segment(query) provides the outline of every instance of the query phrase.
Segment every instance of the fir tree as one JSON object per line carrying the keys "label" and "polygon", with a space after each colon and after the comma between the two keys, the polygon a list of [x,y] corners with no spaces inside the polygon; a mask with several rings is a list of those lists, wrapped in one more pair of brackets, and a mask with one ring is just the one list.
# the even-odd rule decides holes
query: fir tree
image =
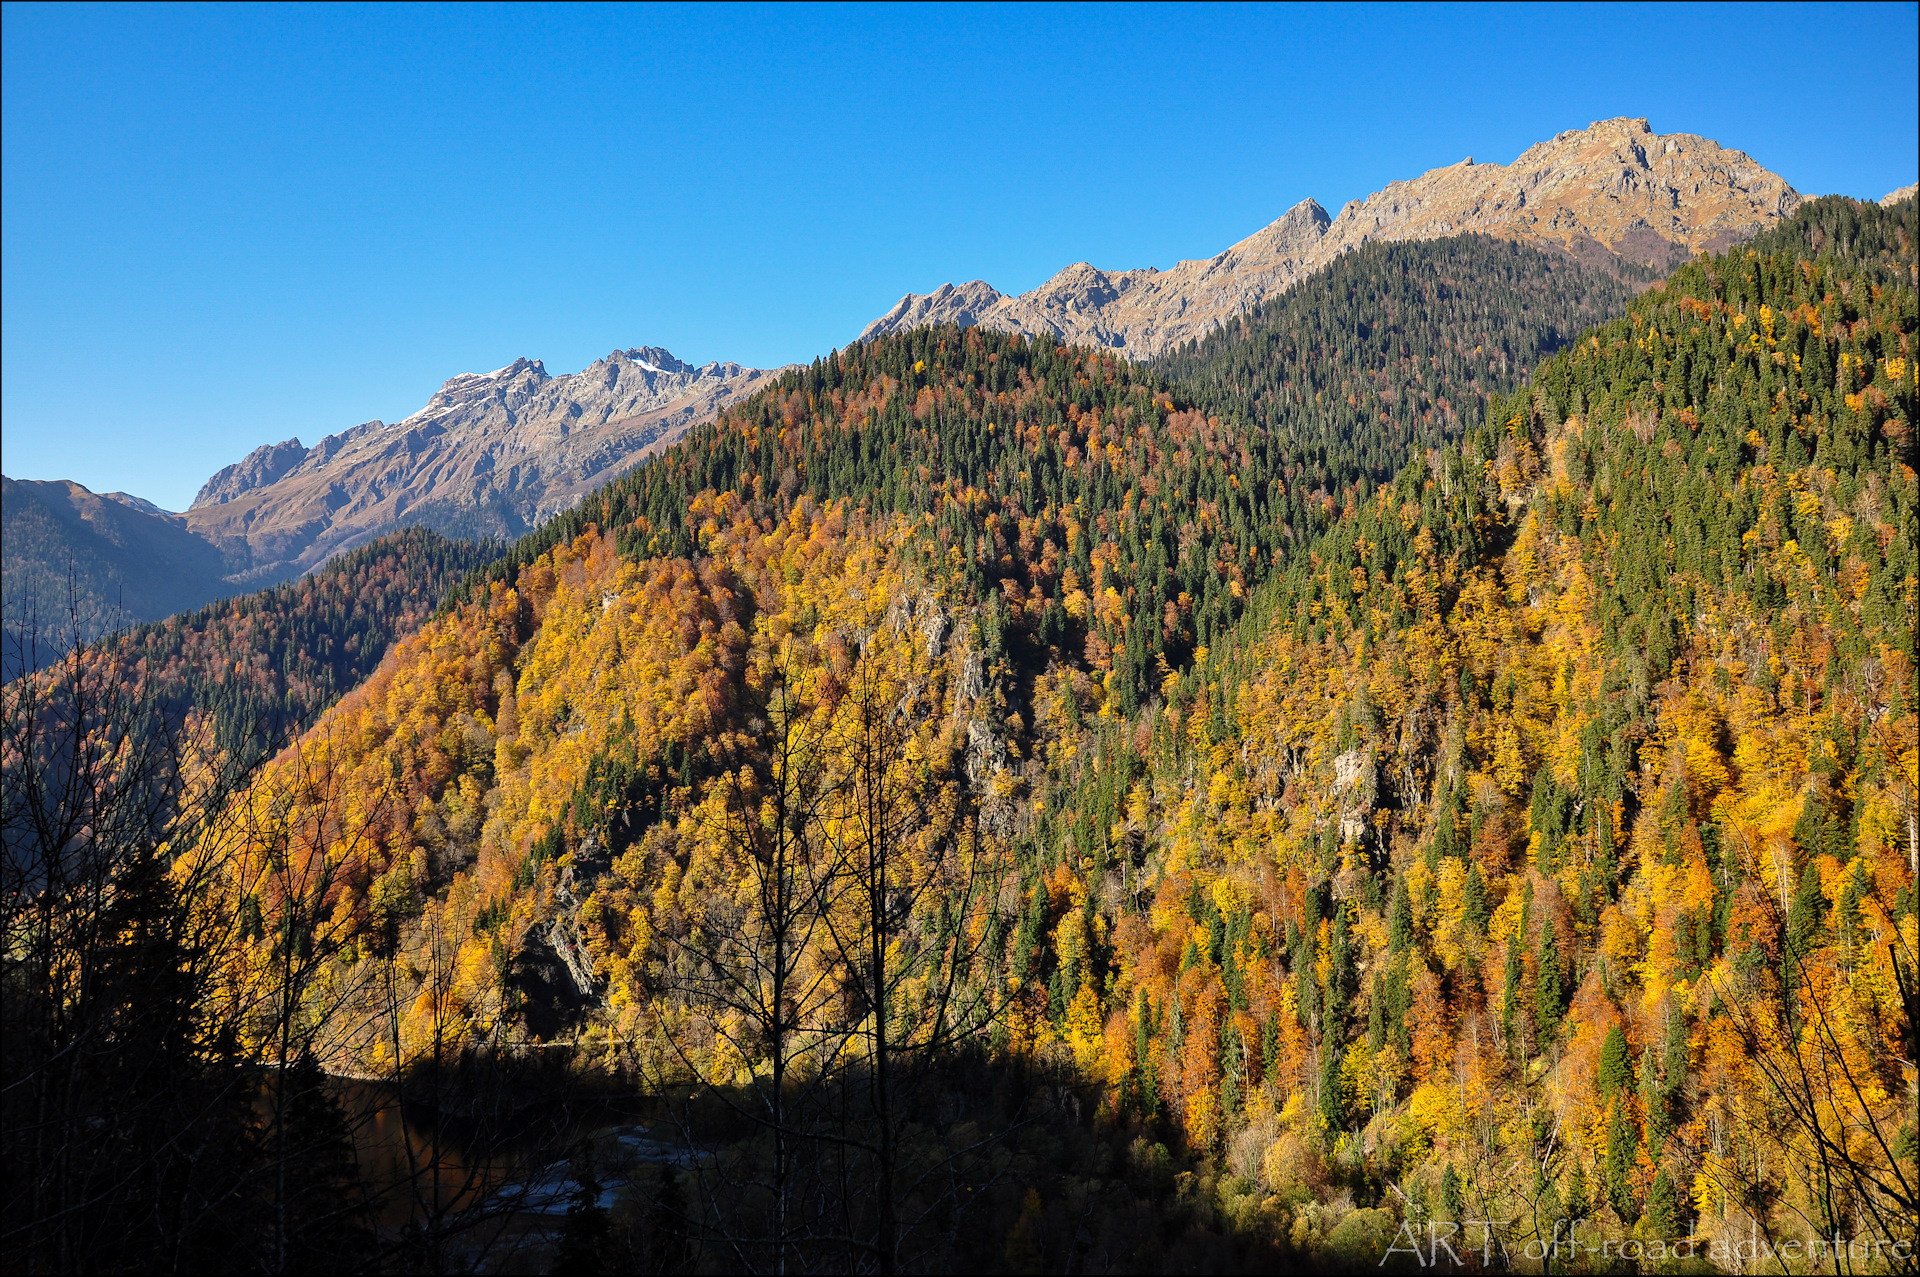
{"label": "fir tree", "polygon": [[1610,1107],[1605,1154],[1606,1190],[1609,1203],[1623,1223],[1631,1224],[1638,1218],[1638,1209],[1632,1194],[1631,1175],[1640,1145],[1638,1134],[1631,1120],[1623,1111],[1623,1105],[1617,1098]]}
{"label": "fir tree", "polygon": [[1544,928],[1538,959],[1535,987],[1534,1010],[1543,1045],[1557,1034],[1561,1016],[1565,1008],[1556,930],[1550,925]]}
{"label": "fir tree", "polygon": [[1804,872],[1800,885],[1792,900],[1787,919],[1786,946],[1790,959],[1804,959],[1820,942],[1828,904],[1816,866],[1809,862]]}
{"label": "fir tree", "polygon": [[1569,1218],[1573,1220],[1585,1219],[1591,1207],[1586,1173],[1582,1163],[1575,1161],[1567,1176],[1564,1197],[1564,1204]]}
{"label": "fir tree", "polygon": [[1661,1167],[1648,1191],[1646,1207],[1646,1227],[1650,1238],[1673,1239],[1679,1227],[1679,1206],[1675,1187],[1666,1169]]}
{"label": "fir tree", "polygon": [[1389,954],[1397,956],[1405,952],[1412,939],[1413,926],[1410,902],[1404,875],[1397,875],[1394,882],[1389,915]]}
{"label": "fir tree", "polygon": [[1330,943],[1330,955],[1326,995],[1326,1012],[1329,1023],[1337,1024],[1345,1013],[1356,991],[1358,977],[1348,924],[1348,911],[1343,905],[1336,908]]}
{"label": "fir tree", "polygon": [[1485,879],[1477,862],[1470,865],[1464,887],[1464,918],[1475,930],[1483,933],[1491,916],[1491,909]]}
{"label": "fir tree", "polygon": [[1627,1040],[1620,1025],[1616,1022],[1610,1028],[1604,1040],[1597,1072],[1597,1082],[1600,1095],[1604,1098],[1610,1098],[1634,1085]]}
{"label": "fir tree", "polygon": [[1453,1163],[1449,1161],[1445,1166],[1441,1175],[1440,1190],[1442,1208],[1448,1221],[1457,1222],[1464,1220],[1466,1212],[1466,1207],[1462,1185]]}
{"label": "fir tree", "polygon": [[1330,1137],[1345,1129],[1345,1107],[1341,1096],[1340,1053],[1337,1042],[1331,1035],[1324,1042],[1322,1048],[1322,1064],[1319,1087],[1319,1113]]}

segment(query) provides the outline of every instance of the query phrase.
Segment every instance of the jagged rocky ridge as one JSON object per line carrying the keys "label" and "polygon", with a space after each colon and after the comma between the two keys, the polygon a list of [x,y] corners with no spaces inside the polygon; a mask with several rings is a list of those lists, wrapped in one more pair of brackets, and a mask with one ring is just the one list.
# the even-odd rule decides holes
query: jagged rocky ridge
{"label": "jagged rocky ridge", "polygon": [[1105,271],[1077,262],[1027,294],[1005,296],[981,280],[904,298],[863,332],[864,338],[940,321],[1052,335],[1064,342],[1101,345],[1144,360],[1200,336],[1325,265],[1341,253],[1373,240],[1431,239],[1473,230],[1563,250],[1593,264],[1631,263],[1663,270],[1695,252],[1717,251],[1772,225],[1802,202],[1798,191],[1743,153],[1691,134],[1654,135],[1646,119],[1613,119],[1563,133],[1530,148],[1509,165],[1477,164],[1470,158],[1351,202],[1332,220],[1314,200],[1302,200],[1277,221],[1211,259],[1181,262],[1169,270]]}
{"label": "jagged rocky ridge", "polygon": [[456,537],[516,537],[764,383],[769,373],[730,362],[691,366],[658,346],[615,351],[578,373],[553,377],[539,360],[520,359],[498,370],[450,378],[421,410],[398,422],[371,421],[306,448],[296,439],[262,447],[210,478],[186,514],[187,526],[226,553],[237,580],[264,583],[294,575],[400,524],[422,524]]}

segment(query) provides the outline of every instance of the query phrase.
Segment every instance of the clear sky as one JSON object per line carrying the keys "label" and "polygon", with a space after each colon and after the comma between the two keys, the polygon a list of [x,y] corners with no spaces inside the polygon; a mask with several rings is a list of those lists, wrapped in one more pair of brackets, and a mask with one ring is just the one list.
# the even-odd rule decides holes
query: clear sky
{"label": "clear sky", "polygon": [[1122,269],[1212,255],[1311,195],[1328,208],[1463,156],[1506,163],[1534,141],[1611,116],[1647,116],[1656,132],[1694,132],[1746,151],[1804,192],[1877,197],[1916,178],[1917,5],[1171,8],[47,7],[8,3],[2,15],[3,300],[0,463],[13,478],[67,478],[183,509],[208,474],[260,444],[410,414],[448,377],[529,356],[567,373],[619,347],[661,344],[683,358],[777,365],[843,345],[903,294],[978,276],[1006,291],[1026,290],[1076,259]]}

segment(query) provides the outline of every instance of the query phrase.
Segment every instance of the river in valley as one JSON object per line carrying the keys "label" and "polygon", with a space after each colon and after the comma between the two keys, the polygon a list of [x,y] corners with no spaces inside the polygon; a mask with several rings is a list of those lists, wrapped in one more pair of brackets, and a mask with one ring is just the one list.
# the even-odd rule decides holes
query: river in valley
{"label": "river in valley", "polygon": [[383,1247],[416,1250],[427,1265],[494,1272],[545,1270],[568,1210],[581,1198],[583,1177],[596,1184],[598,1205],[610,1207],[627,1183],[691,1161],[688,1146],[657,1104],[641,1096],[540,1089],[478,1103],[432,1105],[391,1084],[335,1078],[332,1088],[351,1130],[360,1179]]}

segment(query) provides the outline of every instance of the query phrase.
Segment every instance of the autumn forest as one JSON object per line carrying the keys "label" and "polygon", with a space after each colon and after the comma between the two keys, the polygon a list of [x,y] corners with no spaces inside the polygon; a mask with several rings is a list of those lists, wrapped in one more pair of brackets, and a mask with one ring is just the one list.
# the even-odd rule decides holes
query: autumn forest
{"label": "autumn forest", "polygon": [[1558,1270],[1915,1272],[1919,972],[1920,272],[1915,208],[1828,197],[1737,246],[1656,274],[1477,235],[1366,245],[1209,335],[1139,364],[1111,351],[949,323],[870,338],[798,367],[514,544],[471,545],[412,528],[336,558],[297,582],[82,644],[4,688],[6,1251],[19,1271],[1259,1271],[1428,1266],[1444,1241],[1464,1267]]}

